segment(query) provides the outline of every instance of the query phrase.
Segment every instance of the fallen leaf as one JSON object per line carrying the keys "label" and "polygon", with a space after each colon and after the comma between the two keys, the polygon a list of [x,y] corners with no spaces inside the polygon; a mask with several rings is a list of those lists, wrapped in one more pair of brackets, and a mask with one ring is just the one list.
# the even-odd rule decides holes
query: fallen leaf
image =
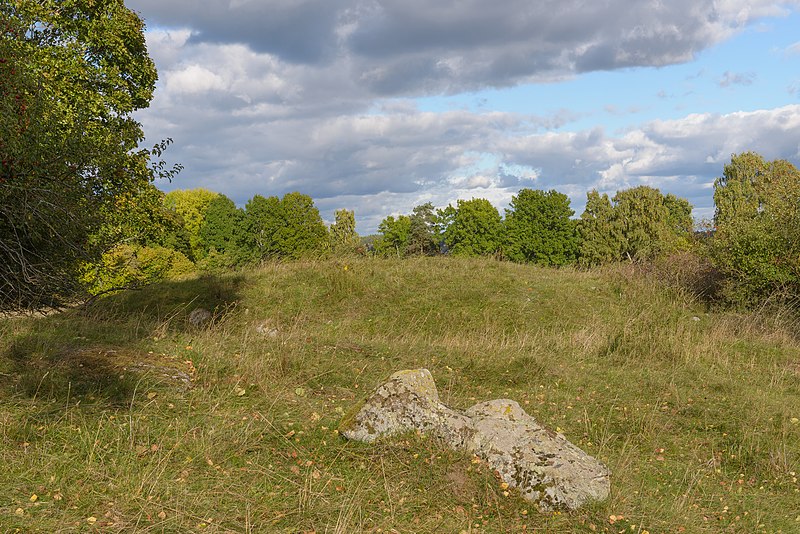
{"label": "fallen leaf", "polygon": [[164,519],[166,518],[166,513],[164,511],[160,511],[162,512],[159,512],[158,517],[163,520]]}
{"label": "fallen leaf", "polygon": [[97,519],[96,517],[92,516],[91,516],[86,519],[86,521],[91,524],[92,524],[96,523]]}
{"label": "fallen leaf", "polygon": [[304,388],[300,387],[299,387],[295,389],[295,393],[296,395],[301,397],[305,396],[306,392]]}
{"label": "fallen leaf", "polygon": [[17,508],[15,511],[15,515],[19,516],[23,516],[25,512],[22,508]]}
{"label": "fallen leaf", "polygon": [[157,395],[157,393],[152,391],[147,393],[147,398],[150,400],[154,399]]}
{"label": "fallen leaf", "polygon": [[37,493],[36,495],[35,493],[31,495],[29,500],[31,501],[29,502],[36,502],[38,499]]}

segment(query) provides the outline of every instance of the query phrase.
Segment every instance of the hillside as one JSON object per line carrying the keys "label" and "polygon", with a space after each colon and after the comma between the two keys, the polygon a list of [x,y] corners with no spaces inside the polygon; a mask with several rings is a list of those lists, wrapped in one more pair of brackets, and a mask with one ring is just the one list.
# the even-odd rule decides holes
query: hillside
{"label": "hillside", "polygon": [[[0,514],[0,531],[207,532],[515,532],[548,529],[555,532],[793,532],[800,528],[800,340],[786,317],[714,312],[621,268],[585,272],[537,268],[518,264],[441,257],[400,260],[375,259],[275,264],[233,275],[187,279],[98,300],[92,305],[41,318],[0,318]],[[531,414],[610,466],[613,474],[611,499],[574,513],[543,515],[512,492],[508,496],[484,466],[416,434],[374,445],[346,442],[335,431],[344,413],[395,370],[421,367],[431,369],[444,402],[458,408],[501,396],[517,400]],[[187,316],[198,305],[216,311],[212,325],[201,330],[188,324]]]}

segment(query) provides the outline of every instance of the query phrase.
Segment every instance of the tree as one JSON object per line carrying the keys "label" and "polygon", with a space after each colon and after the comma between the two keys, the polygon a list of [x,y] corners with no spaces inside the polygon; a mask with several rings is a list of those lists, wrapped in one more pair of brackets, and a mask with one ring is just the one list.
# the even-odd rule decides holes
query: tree
{"label": "tree", "polygon": [[345,255],[354,253],[360,245],[360,239],[355,228],[356,225],[354,211],[350,211],[345,209],[335,210],[335,222],[331,226],[329,232],[331,249],[335,255]]}
{"label": "tree", "polygon": [[262,261],[268,258],[277,256],[281,253],[278,244],[278,231],[284,224],[285,217],[283,211],[283,206],[280,199],[276,196],[264,197],[260,195],[256,195],[245,205],[244,236],[245,244],[244,248],[249,251],[253,259],[257,261]]}
{"label": "tree", "polygon": [[789,298],[800,298],[800,171],[785,159],[767,162],[758,154],[749,152],[732,156],[731,163],[725,166],[723,175],[715,181],[715,219],[716,231],[713,241],[712,251],[714,262],[725,277],[723,291],[730,301],[743,304],[754,304],[777,293]]}
{"label": "tree", "polygon": [[407,254],[424,255],[430,255],[438,253],[439,249],[438,237],[436,233],[437,220],[434,207],[432,203],[429,202],[413,208],[410,218],[409,239],[407,250]]}
{"label": "tree", "polygon": [[157,72],[147,53],[141,20],[119,0],[80,1],[19,0],[0,4],[0,206],[0,311],[19,306],[33,307],[55,303],[77,291],[81,264],[98,259],[111,245],[100,230],[120,199],[134,200],[158,176],[171,177],[178,169],[166,170],[160,164],[150,165],[151,155],[160,156],[160,150],[138,149],[144,134],[131,113],[148,105],[152,97]]}
{"label": "tree", "polygon": [[600,195],[595,189],[587,193],[587,201],[585,209],[578,223],[578,230],[580,238],[579,255],[579,262],[585,266],[599,265],[620,260],[623,244],[622,231],[615,214],[614,208],[607,194]]}
{"label": "tree", "polygon": [[188,236],[192,257],[197,258],[202,257],[204,253],[200,231],[204,221],[208,207],[221,194],[202,188],[196,188],[188,190],[177,190],[167,193],[164,198],[164,204],[166,208],[173,211],[182,218],[184,227]]}
{"label": "tree", "polygon": [[[502,238],[503,226],[502,219],[497,209],[487,199],[474,199],[470,200],[458,200],[450,223],[444,231],[444,241],[452,255],[469,256],[487,255],[497,253],[502,245]],[[444,216],[448,216],[448,212],[443,212]]]}
{"label": "tree", "polygon": [[564,265],[575,261],[578,246],[576,224],[570,217],[574,214],[567,196],[554,190],[546,192],[540,190],[522,189],[512,200],[506,212],[505,228],[506,234],[504,252],[510,260],[521,262],[530,262],[542,265]]}
{"label": "tree", "polygon": [[664,201],[664,197],[658,189],[646,186],[640,186],[620,191],[614,196],[615,210],[615,217],[619,224],[622,236],[622,257],[631,260],[646,260],[653,259],[672,247],[672,239],[675,233],[670,226],[670,213]]}
{"label": "tree", "polygon": [[201,258],[205,258],[210,254],[215,253],[225,257],[225,265],[231,267],[241,263],[242,259],[240,252],[240,247],[244,213],[236,207],[233,201],[224,195],[218,195],[208,205],[205,211],[203,222],[199,230],[200,248],[202,252]]}
{"label": "tree", "polygon": [[283,224],[276,232],[276,247],[279,254],[284,257],[291,258],[298,258],[313,252],[320,252],[327,243],[327,230],[310,196],[295,192],[285,194],[281,201],[281,208],[284,219]]}
{"label": "tree", "polygon": [[378,229],[380,236],[375,242],[375,252],[380,255],[387,256],[396,256],[401,257],[406,254],[410,242],[411,234],[411,218],[405,215],[401,215],[396,218],[393,216],[389,216],[380,223]]}

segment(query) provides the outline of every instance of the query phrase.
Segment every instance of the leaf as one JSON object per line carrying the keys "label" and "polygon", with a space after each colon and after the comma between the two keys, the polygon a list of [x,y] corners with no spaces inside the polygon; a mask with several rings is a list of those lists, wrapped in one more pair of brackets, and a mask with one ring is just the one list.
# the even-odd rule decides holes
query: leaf
{"label": "leaf", "polygon": [[295,389],[295,394],[298,396],[302,397],[306,395],[306,392],[304,388],[300,387],[299,387]]}
{"label": "leaf", "polygon": [[38,498],[37,494],[33,493],[35,494],[32,494],[29,500],[31,501],[29,502],[35,502],[39,499]]}

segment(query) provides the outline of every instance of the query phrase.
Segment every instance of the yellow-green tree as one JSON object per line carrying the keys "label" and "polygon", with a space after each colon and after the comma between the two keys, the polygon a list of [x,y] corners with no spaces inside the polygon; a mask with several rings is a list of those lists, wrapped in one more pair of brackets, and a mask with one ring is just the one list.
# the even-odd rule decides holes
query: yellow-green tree
{"label": "yellow-green tree", "polygon": [[167,193],[164,199],[165,206],[176,213],[182,218],[184,226],[188,234],[189,244],[193,257],[198,258],[202,257],[204,253],[202,240],[200,232],[203,225],[208,207],[220,194],[204,188],[197,188],[186,190],[177,190]]}

